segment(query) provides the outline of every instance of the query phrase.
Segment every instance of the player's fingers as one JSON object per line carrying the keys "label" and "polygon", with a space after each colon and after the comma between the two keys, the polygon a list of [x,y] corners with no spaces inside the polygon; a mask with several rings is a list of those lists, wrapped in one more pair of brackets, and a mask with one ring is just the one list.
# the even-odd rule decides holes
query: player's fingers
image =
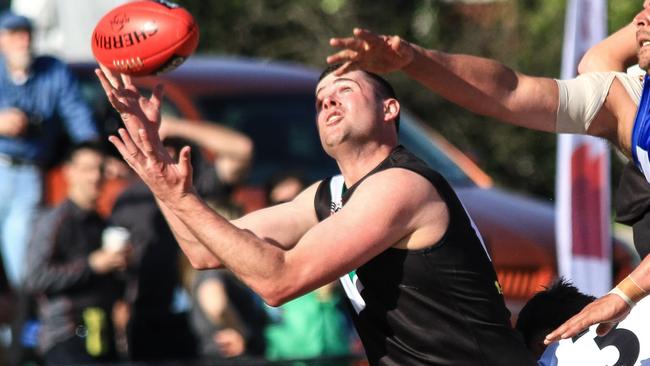
{"label": "player's fingers", "polygon": [[603,323],[599,324],[597,328],[596,327],[596,332],[598,336],[603,336],[608,333],[615,327],[617,323],[613,323],[609,322],[607,323]]}
{"label": "player's fingers", "polygon": [[159,108],[162,102],[164,95],[164,85],[162,84],[156,84],[153,89],[153,92],[150,98],[150,102],[157,108]]}
{"label": "player's fingers", "polygon": [[191,153],[191,148],[188,146],[184,146],[181,150],[179,154],[179,162],[178,160],[179,171],[182,176],[188,177],[192,177]]}
{"label": "player's fingers", "polygon": [[134,153],[129,152],[124,143],[122,134],[122,140],[116,136],[112,135],[109,136],[109,140],[116,148],[120,154],[130,167],[137,171],[136,166],[137,162],[136,157],[137,159],[137,154],[132,154]]}
{"label": "player's fingers", "polygon": [[548,345],[549,344],[559,340],[563,338],[563,334],[565,334],[569,328],[569,323],[571,319],[570,320],[566,322],[559,327],[554,330],[550,333],[546,335],[544,340],[544,344]]}
{"label": "player's fingers", "polygon": [[347,37],[345,38],[334,38],[330,39],[330,45],[334,47],[348,49],[359,49],[357,50],[363,49],[363,41],[353,37]]}
{"label": "player's fingers", "polygon": [[123,84],[125,88],[129,88],[133,87],[132,79],[129,75],[125,74],[120,74],[121,79]]}
{"label": "player's fingers", "polygon": [[332,55],[328,56],[326,60],[328,64],[332,64],[343,63],[350,61],[356,61],[358,57],[358,52],[349,49],[345,49],[345,50],[340,51]]}
{"label": "player's fingers", "polygon": [[148,137],[147,132],[144,128],[142,128],[138,130],[138,134],[140,142],[139,146],[141,146],[143,154],[148,158],[152,159],[156,159],[155,152],[155,150]]}
{"label": "player's fingers", "polygon": [[120,79],[109,69],[107,67],[100,63],[99,66],[106,78],[110,83],[112,87],[118,89],[122,88],[122,84]]}
{"label": "player's fingers", "polygon": [[375,45],[383,43],[384,39],[384,37],[378,35],[366,29],[358,28],[353,29],[353,33],[357,38],[362,40],[365,42],[369,43],[371,45]]}
{"label": "player's fingers", "polygon": [[343,63],[338,69],[334,71],[334,75],[336,76],[340,76],[344,74],[354,68],[354,62],[350,61],[346,61],[348,62]]}
{"label": "player's fingers", "polygon": [[114,90],[114,88],[110,81],[107,78],[104,72],[100,69],[95,69],[95,73],[99,80],[101,85],[105,92],[108,98],[110,99],[112,94]]}
{"label": "player's fingers", "polygon": [[122,142],[129,156],[133,156],[135,159],[139,153],[139,149],[136,145],[132,139],[130,135],[125,129],[121,128],[117,130],[119,134],[122,139]]}

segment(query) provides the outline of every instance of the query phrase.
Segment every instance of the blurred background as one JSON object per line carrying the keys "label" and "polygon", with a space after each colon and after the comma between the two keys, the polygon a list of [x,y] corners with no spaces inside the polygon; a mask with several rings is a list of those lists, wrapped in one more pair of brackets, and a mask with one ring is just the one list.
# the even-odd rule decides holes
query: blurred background
{"label": "blurred background", "polygon": [[[273,60],[295,61],[320,68],[325,64],[324,59],[331,51],[328,43],[329,37],[349,35],[354,26],[366,27],[379,33],[399,35],[426,47],[457,53],[466,53],[498,59],[517,70],[534,75],[559,77],[566,1],[560,0],[407,0],[395,1],[361,0],[221,0],[217,1],[179,0],[194,16],[200,27],[200,40],[197,53],[252,56]],[[552,199],[554,191],[556,142],[555,136],[502,124],[472,114],[438,98],[412,81],[399,75],[389,75],[388,79],[395,84],[398,94],[409,108],[477,162],[493,179],[497,185],[545,198]],[[14,7],[33,12],[41,26],[51,34],[43,49],[71,60],[80,59],[82,52],[70,56],[69,48],[86,47],[86,56],[90,56],[89,42],[76,44],[63,40],[66,26],[73,29],[67,36],[83,37],[80,25],[88,24],[91,31],[95,20],[108,9],[124,1],[102,0],[83,2],[60,0],[14,0]],[[637,13],[643,2],[639,0],[608,1],[608,28],[610,32],[625,24]],[[613,157],[613,178],[621,167],[620,159]],[[1,0],[0,7],[10,7],[11,0]],[[82,15],[82,11],[91,12],[90,16]]]}
{"label": "blurred background", "polygon": [[[175,71],[160,78],[167,84],[168,131],[175,127],[177,137],[187,130],[186,122],[215,122],[251,138],[256,153],[250,167],[248,182],[225,193],[234,197],[235,207],[217,201],[214,209],[225,210],[235,216],[277,201],[265,196],[277,172],[295,174],[302,185],[337,171],[335,165],[321,151],[313,125],[313,87],[318,70],[325,66],[325,57],[333,51],[328,44],[329,38],[350,35],[353,27],[364,27],[382,34],[395,34],[425,47],[494,58],[524,73],[558,78],[560,72],[566,0],[409,0],[393,1],[371,0],[176,0],[194,16],[200,28],[200,40],[196,55]],[[518,128],[475,115],[441,99],[401,74],[387,75],[408,113],[400,135],[401,141],[442,173],[459,193],[486,240],[513,317],[528,298],[556,277],[553,199],[555,187],[557,135]],[[95,24],[104,13],[127,0],[0,0],[0,10],[11,9],[34,21],[34,45],[38,54],[52,54],[71,64],[80,81],[82,92],[91,106],[103,136],[116,130],[120,118],[109,108],[93,74],[94,61],[90,49],[90,37]],[[309,365],[364,365],[362,350],[346,320],[336,319],[344,333],[344,352],[317,357],[292,353],[284,358],[310,358]],[[608,3],[608,28],[610,33],[627,23],[641,8],[642,0],[615,0]],[[175,277],[166,292],[178,315],[190,312],[193,286],[179,282],[195,281]],[[615,240],[613,267],[615,279],[627,274],[637,259],[623,240]],[[65,187],[56,173],[57,155],[47,185],[47,204],[59,203]],[[338,317],[339,298],[326,292],[328,301],[303,300],[317,305],[317,312],[331,311],[331,316]],[[626,160],[612,152],[612,188]],[[265,308],[265,321],[273,322],[294,310]],[[177,248],[172,242],[166,268],[176,265]],[[149,280],[159,281],[160,266],[147,273]],[[138,85],[147,91],[156,82],[146,78]],[[37,364],[38,357],[28,358],[20,365]],[[206,151],[208,161],[221,153]],[[190,270],[179,269],[179,274],[197,275]],[[205,151],[211,148],[201,141],[195,140]],[[265,364],[259,358],[246,364]],[[103,208],[109,214],[113,200]],[[22,342],[34,346],[35,339]],[[252,314],[244,311],[241,315],[246,318]],[[225,280],[227,287],[238,287]],[[0,345],[3,334],[0,320]],[[4,292],[0,285],[0,303]],[[170,364],[189,364],[185,361]]]}

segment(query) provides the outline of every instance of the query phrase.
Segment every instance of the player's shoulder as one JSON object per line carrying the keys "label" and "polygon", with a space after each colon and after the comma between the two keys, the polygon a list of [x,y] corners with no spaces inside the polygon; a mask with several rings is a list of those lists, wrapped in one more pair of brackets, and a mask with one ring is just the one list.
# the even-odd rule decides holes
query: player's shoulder
{"label": "player's shoulder", "polygon": [[437,191],[434,185],[424,176],[419,173],[409,169],[401,167],[392,167],[373,174],[369,176],[360,183],[356,194],[363,192],[363,195],[378,196],[396,196],[409,197],[415,200],[428,199],[433,192],[437,195]]}

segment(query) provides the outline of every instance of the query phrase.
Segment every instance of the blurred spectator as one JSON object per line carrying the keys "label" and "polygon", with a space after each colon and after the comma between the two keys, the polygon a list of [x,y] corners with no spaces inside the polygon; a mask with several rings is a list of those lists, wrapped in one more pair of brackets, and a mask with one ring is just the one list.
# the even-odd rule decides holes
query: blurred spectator
{"label": "blurred spectator", "polygon": [[234,187],[238,186],[247,176],[253,156],[253,144],[251,139],[244,135],[227,127],[208,121],[191,121],[166,115],[164,114],[159,132],[161,139],[178,138],[189,141],[203,149],[210,155],[208,160],[212,160],[212,166],[201,165],[197,166],[194,183],[199,193],[211,203],[217,209],[236,210],[231,214],[237,214],[236,209],[233,205],[232,198]]}
{"label": "blurred spectator", "polygon": [[[175,309],[174,305],[178,298],[182,275],[179,269],[180,252],[176,241],[156,203],[153,195],[142,182],[138,181],[127,188],[117,199],[111,217],[111,222],[129,229],[134,247],[134,260],[129,267],[126,300],[128,314],[122,317],[128,318],[126,329],[127,348],[130,359],[138,361],[143,360],[181,359],[193,356],[196,351],[196,343],[185,312]],[[213,166],[202,160],[195,162],[195,180],[203,183],[198,185],[202,194],[211,197],[216,207],[236,213],[238,208],[231,206],[230,197],[231,188],[244,178],[251,160],[252,144],[248,138],[234,131],[212,123],[189,121],[164,115],[160,133],[173,156],[186,144],[198,145],[216,157]],[[238,335],[228,330],[219,336],[224,355],[233,356],[243,351],[244,342],[237,343]],[[215,310],[210,310],[208,321],[214,316]],[[199,340],[200,352],[204,347],[203,341]],[[200,159],[201,154],[194,154],[194,159]],[[207,301],[219,301],[216,297]],[[206,289],[215,289],[210,284]],[[210,290],[200,290],[204,293]]]}
{"label": "blurred spectator", "polygon": [[295,197],[306,187],[306,183],[301,173],[294,171],[284,171],[272,175],[265,187],[267,203],[270,205],[274,205],[290,201]]}
{"label": "blurred spectator", "polygon": [[27,316],[29,300],[25,299],[20,290],[22,280],[25,274],[25,253],[35,214],[42,198],[43,185],[42,170],[50,161],[64,132],[75,142],[90,140],[99,136],[91,117],[91,111],[82,99],[75,80],[67,66],[58,60],[50,57],[34,57],[32,51],[32,25],[26,17],[3,11],[0,15],[0,192],[0,251],[7,277],[16,297],[12,328],[14,358],[21,358],[17,354],[23,321]]}
{"label": "blurred spectator", "polygon": [[126,0],[97,0],[89,1],[67,0],[11,0],[11,9],[18,14],[24,15],[33,20],[37,34],[35,41],[35,47],[38,52],[55,55],[67,61],[86,61],[94,59],[91,50],[91,37],[95,26],[102,16],[113,8],[128,1]]}
{"label": "blurred spectator", "polygon": [[[117,310],[116,319],[119,325],[117,331],[122,347],[121,351],[132,361],[158,361],[172,359],[187,359],[195,356],[195,339],[190,331],[187,314],[174,308],[175,295],[177,290],[181,285],[179,269],[179,248],[150,191],[140,180],[132,182],[117,198],[110,217],[111,224],[126,228],[130,233],[130,239],[133,246],[133,253],[127,270],[125,291],[123,301]],[[169,140],[166,144],[172,151],[177,151],[178,146],[169,145]]]}
{"label": "blurred spectator", "polygon": [[116,360],[111,314],[113,305],[121,291],[122,283],[120,273],[126,268],[129,245],[119,248],[102,246],[102,235],[107,223],[96,213],[96,203],[99,196],[104,156],[100,148],[92,143],[85,143],[74,147],[65,160],[63,170],[68,188],[68,198],[62,204],[44,214],[35,227],[27,258],[30,270],[26,279],[26,287],[37,296],[41,328],[39,347],[44,353],[44,359],[48,365],[64,365],[111,361]]}
{"label": "blurred spectator", "polygon": [[[193,302],[191,313],[191,326],[198,338],[199,354],[202,358],[209,359],[227,358],[245,355],[252,356],[263,356],[265,347],[263,329],[266,324],[266,315],[260,298],[226,270],[195,271],[188,266],[186,276]],[[180,138],[193,142],[215,158],[212,164],[193,163],[195,170],[195,182],[198,190],[213,208],[225,216],[234,219],[240,216],[243,211],[233,200],[232,193],[246,177],[252,160],[253,148],[252,142],[247,136],[223,126],[208,122],[189,121],[165,116],[159,134],[167,141]]]}
{"label": "blurred spectator", "polygon": [[[352,335],[351,325],[346,317],[337,282],[333,282],[276,308],[267,307],[272,322],[265,330],[267,343],[266,357],[271,360],[312,358],[326,356],[338,356],[350,354]],[[306,183],[299,172],[280,172],[271,177],[266,187],[268,203],[274,205],[290,201],[295,197],[306,187]]]}
{"label": "blurred spectator", "polygon": [[[0,229],[2,233],[2,250],[5,266],[11,285],[18,286],[24,271],[23,266],[24,248],[30,228],[30,222],[37,205],[41,199],[41,172],[39,167],[51,162],[46,159],[51,156],[64,129],[75,142],[94,139],[99,136],[91,116],[91,112],[79,93],[76,81],[69,70],[62,62],[50,57],[33,57],[31,49],[31,24],[27,18],[5,11],[0,16],[0,91],[0,174],[3,178],[0,187]],[[64,123],[60,124],[59,117]]]}
{"label": "blurred spectator", "polygon": [[211,359],[227,358],[245,355],[250,356],[263,356],[266,347],[263,330],[267,323],[267,318],[263,303],[259,297],[244,285],[231,273],[225,270],[216,270],[195,271],[192,281],[192,291],[194,302],[192,310],[192,326],[199,339],[199,353],[202,358]]}

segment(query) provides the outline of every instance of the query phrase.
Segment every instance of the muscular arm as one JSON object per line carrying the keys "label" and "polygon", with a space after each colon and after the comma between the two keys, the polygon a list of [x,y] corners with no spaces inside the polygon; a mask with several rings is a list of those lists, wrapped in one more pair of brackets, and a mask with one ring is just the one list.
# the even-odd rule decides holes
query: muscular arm
{"label": "muscular arm", "polygon": [[638,46],[636,42],[636,27],[634,23],[630,23],[609,36],[588,50],[583,56],[578,67],[578,72],[581,73],[603,71],[624,71],[630,66],[637,62],[637,56]]}
{"label": "muscular arm", "polygon": [[[265,239],[268,243],[287,250],[292,248],[306,231],[318,221],[313,217],[305,216],[304,211],[308,211],[312,207],[317,184],[314,184],[299,195],[294,201],[256,211],[231,222],[236,227],[251,231],[257,236]],[[200,269],[217,268],[222,266],[221,261],[197,238],[193,232],[176,214],[157,198],[158,204],[172,231],[177,241],[193,267]],[[210,216],[209,212],[203,213]]]}
{"label": "muscular arm", "polygon": [[402,69],[412,78],[446,99],[476,113],[496,118],[509,123],[532,129],[550,132],[555,132],[555,122],[558,103],[558,90],[556,82],[549,78],[532,77],[519,73],[496,61],[468,55],[448,54],[433,50],[428,50],[412,44],[414,51],[413,61]]}
{"label": "muscular arm", "polygon": [[[271,305],[276,305],[301,294],[319,287],[358,267],[414,231],[423,218],[419,213],[422,206],[429,202],[432,194],[430,184],[420,177],[414,177],[414,173],[394,169],[374,175],[362,183],[344,209],[317,225],[313,204],[313,187],[289,204],[277,206],[274,214],[293,215],[293,235],[288,237],[272,225],[264,223],[264,217],[272,211],[242,218],[236,222],[241,228],[230,224],[218,215],[210,214],[197,214],[197,208],[203,205],[196,196],[188,196],[173,203],[171,208],[197,238],[245,283],[259,294]],[[306,230],[295,245],[288,250],[272,243],[300,236],[300,229]],[[391,197],[386,200],[377,200],[376,197]]]}
{"label": "muscular arm", "polygon": [[555,123],[558,104],[558,87],[555,81],[549,78],[532,77],[517,72],[494,60],[467,55],[449,54],[433,50],[428,50],[394,36],[377,35],[362,29],[355,29],[353,37],[331,39],[330,45],[343,49],[328,57],[327,62],[331,64],[343,63],[342,67],[336,72],[340,74],[351,67],[358,67],[372,72],[383,73],[401,70],[412,78],[446,99],[476,113],[496,118],[508,123],[542,131],[555,132]]}

